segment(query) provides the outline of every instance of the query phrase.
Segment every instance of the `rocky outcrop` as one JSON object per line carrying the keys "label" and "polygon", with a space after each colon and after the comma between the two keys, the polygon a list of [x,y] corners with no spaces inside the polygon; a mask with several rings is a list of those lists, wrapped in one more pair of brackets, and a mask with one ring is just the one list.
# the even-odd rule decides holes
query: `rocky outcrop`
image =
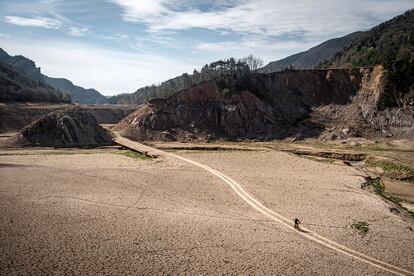
{"label": "rocky outcrop", "polygon": [[[180,92],[168,98],[150,101],[116,125],[115,129],[124,135],[137,140],[175,140],[214,139],[268,139],[293,137],[297,138],[318,137],[365,136],[387,134],[391,132],[395,135],[408,135],[413,132],[414,119],[410,118],[411,108],[378,110],[378,102],[382,95],[386,81],[383,68],[379,66],[374,68],[326,70],[307,70],[283,72],[268,74],[253,74],[242,80],[229,78],[208,81],[189,89]],[[391,117],[396,114],[405,119],[392,120]]]}
{"label": "rocky outcrop", "polygon": [[89,111],[75,107],[67,109],[53,112],[35,121],[24,128],[23,128],[18,137],[16,143],[20,145],[49,147],[85,147],[109,145],[112,143],[110,135],[100,126],[98,124],[94,117]]}
{"label": "rocky outcrop", "polygon": [[[47,104],[41,103],[37,104],[29,103],[13,103],[1,104],[0,102],[0,133],[19,131],[27,125],[34,121],[39,119],[48,114],[55,111],[75,107],[71,104]],[[88,105],[90,106],[83,105],[82,108],[91,112],[98,124],[115,124],[117,123],[128,115],[136,110],[137,106],[121,105]]]}
{"label": "rocky outcrop", "polygon": [[[406,137],[411,138],[414,134],[414,110],[413,106],[404,106],[396,107],[392,105],[383,106],[383,99],[389,91],[386,89],[390,82],[385,71],[383,66],[374,66],[376,67],[360,69],[362,76],[358,93],[345,105],[333,105],[318,107],[311,115],[313,121],[323,122],[325,127],[324,134],[329,134],[328,137],[344,137],[353,136],[376,137]],[[321,117],[321,112],[325,119],[314,119],[318,116]]]}

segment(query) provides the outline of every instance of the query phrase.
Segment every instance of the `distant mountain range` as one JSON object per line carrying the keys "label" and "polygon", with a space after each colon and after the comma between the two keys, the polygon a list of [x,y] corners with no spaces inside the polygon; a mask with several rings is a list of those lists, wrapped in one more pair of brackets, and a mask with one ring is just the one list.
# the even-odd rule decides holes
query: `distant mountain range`
{"label": "distant mountain range", "polygon": [[82,87],[75,85],[70,81],[64,78],[54,78],[43,75],[43,78],[46,83],[58,90],[67,92],[71,95],[74,102],[85,104],[101,104],[108,103],[108,98],[104,96],[94,89],[86,89]]}
{"label": "distant mountain range", "polygon": [[351,67],[372,66],[378,64],[385,64],[399,60],[407,60],[414,59],[414,8],[398,16],[375,27],[368,31],[364,32],[351,42],[341,51],[340,51],[328,61],[322,64],[323,67]]}
{"label": "distant mountain range", "polygon": [[[404,59],[414,59],[414,9],[405,13],[375,27],[369,31],[352,33],[343,37],[331,39],[306,51],[292,55],[280,60],[271,62],[257,71],[259,73],[271,73],[291,69],[309,69],[317,67],[327,68],[371,66],[377,64],[388,64],[392,61]],[[53,78],[42,74],[33,61],[22,56],[10,56],[0,48],[0,64],[5,64],[22,73],[29,78],[71,95],[72,101],[85,104],[100,104],[104,103],[123,104],[140,104],[153,99],[166,98],[178,92],[212,79],[208,74],[196,71],[192,74],[185,74],[166,81],[157,86],[153,85],[140,88],[133,93],[126,93],[107,98],[94,89],[87,89],[75,85],[65,78]],[[404,74],[411,74],[411,69],[403,66],[412,64],[405,63],[393,71],[397,74],[399,69]],[[405,91],[412,77],[408,76],[403,88],[395,88]]]}
{"label": "distant mountain range", "polygon": [[258,72],[263,73],[271,73],[281,71],[287,69],[311,69],[315,67],[325,60],[328,60],[347,46],[354,40],[364,35],[364,32],[354,32],[343,37],[331,39],[322,43],[306,51],[302,52],[292,55],[280,60],[271,62],[265,66],[258,70]]}
{"label": "distant mountain range", "polygon": [[[10,65],[0,63],[0,102],[36,102],[69,103],[71,102],[71,98],[69,94],[62,93],[47,85],[28,77],[24,74],[16,70]],[[35,75],[35,71],[31,72]]]}
{"label": "distant mountain range", "polygon": [[414,8],[390,20],[379,25],[364,33],[341,51],[336,54],[332,59],[321,64],[320,67],[325,68],[333,68],[366,67],[380,64],[384,67],[388,81],[387,85],[384,87],[385,91],[380,100],[379,108],[382,109],[389,107],[414,106]]}
{"label": "distant mountain range", "polygon": [[53,78],[42,74],[40,68],[36,67],[35,62],[23,56],[19,55],[15,56],[11,56],[6,52],[0,48],[0,64],[9,66],[26,77],[32,80],[40,83],[44,85],[53,87],[61,92],[71,95],[72,101],[84,104],[102,104],[108,102],[108,98],[104,96],[97,91],[93,89],[86,89],[82,87],[75,85],[70,81],[66,79],[62,78]]}
{"label": "distant mountain range", "polygon": [[[329,40],[304,52],[299,53],[277,61],[271,62],[257,71],[260,73],[271,73],[285,70],[286,69],[310,69],[319,65],[320,63],[330,59],[347,46],[354,40],[364,35],[364,32],[355,32],[346,36]],[[153,99],[166,98],[182,90],[187,89],[204,81],[212,79],[205,74],[194,71],[194,74],[185,74],[166,81],[157,86],[154,85],[140,88],[135,92],[130,94],[122,94],[114,96],[109,99],[111,103],[134,104],[140,104]]]}

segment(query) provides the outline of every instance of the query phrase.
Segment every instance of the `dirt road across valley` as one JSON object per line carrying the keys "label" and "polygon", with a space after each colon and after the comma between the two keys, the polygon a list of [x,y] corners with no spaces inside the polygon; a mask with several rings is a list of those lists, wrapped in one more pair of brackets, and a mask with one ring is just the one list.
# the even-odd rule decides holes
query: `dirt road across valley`
{"label": "dirt road across valley", "polygon": [[[360,172],[351,167],[318,162],[274,150],[190,151],[166,152],[166,158],[144,159],[113,148],[99,149],[0,149],[0,275],[44,274],[97,275],[157,275],[161,274],[268,275],[409,275],[414,269],[414,221],[401,213],[391,212],[391,206],[380,197],[360,188],[364,179]],[[290,222],[297,216],[301,221],[305,232],[295,231]]]}
{"label": "dirt road across valley", "polygon": [[291,229],[293,228],[293,232],[332,250],[336,251],[360,261],[382,269],[382,270],[393,273],[397,275],[414,275],[414,272],[404,269],[383,261],[376,259],[330,240],[304,227],[301,227],[301,231],[294,229],[292,224],[292,220],[285,217],[274,211],[269,209],[245,191],[236,181],[220,172],[208,166],[190,159],[171,153],[163,152],[159,150],[151,148],[140,143],[121,137],[119,133],[115,132],[116,137],[115,142],[128,148],[139,152],[150,153],[154,156],[172,157],[183,161],[203,169],[219,178],[228,184],[240,198],[252,207],[267,217]]}

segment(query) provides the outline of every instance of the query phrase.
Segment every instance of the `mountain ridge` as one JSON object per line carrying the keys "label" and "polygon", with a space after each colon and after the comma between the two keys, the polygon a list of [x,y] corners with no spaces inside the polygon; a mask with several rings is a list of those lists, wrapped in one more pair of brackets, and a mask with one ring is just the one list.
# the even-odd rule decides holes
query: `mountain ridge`
{"label": "mountain ridge", "polygon": [[104,96],[96,90],[91,88],[87,89],[77,85],[73,84],[70,80],[63,78],[56,78],[50,77],[41,73],[41,68],[36,66],[35,62],[28,58],[21,55],[11,56],[7,52],[0,48],[0,63],[9,65],[27,77],[33,80],[43,84],[48,85],[61,92],[63,92],[71,95],[73,102],[77,102],[83,104],[102,104],[108,102],[108,98]]}
{"label": "mountain ridge", "polygon": [[[289,56],[283,59],[271,62],[256,71],[259,73],[271,73],[285,70],[290,67],[290,69],[310,69],[315,67],[324,61],[332,57],[355,39],[365,33],[363,32],[355,32],[345,36],[328,40],[306,51]],[[141,104],[153,99],[164,99],[182,90],[188,89],[203,82],[212,79],[205,74],[194,69],[193,75],[185,73],[179,76],[167,80],[163,82],[158,86],[154,85],[138,88],[134,93],[125,93],[116,95],[109,98],[109,103],[120,104]]]}
{"label": "mountain ridge", "polygon": [[63,103],[71,103],[71,96],[56,90],[50,86],[30,78],[13,67],[7,64],[0,63],[0,102],[40,102]]}
{"label": "mountain ridge", "polygon": [[389,82],[384,88],[387,93],[384,93],[379,107],[383,109],[390,107],[414,106],[414,8],[400,15],[378,25],[363,34],[364,35],[356,39],[347,47],[335,55],[332,59],[320,64],[320,68],[347,68],[363,66],[375,66],[379,64],[384,65],[385,74]]}
{"label": "mountain ridge", "polygon": [[108,103],[108,98],[104,96],[98,91],[92,88],[84,88],[80,86],[73,84],[70,80],[63,78],[56,78],[43,75],[44,80],[53,87],[62,91],[70,91],[70,95],[71,94],[74,101],[79,100],[79,103],[88,104],[101,104]]}
{"label": "mountain ridge", "polygon": [[315,67],[323,61],[331,58],[345,47],[350,44],[353,40],[363,35],[364,32],[357,31],[349,34],[342,37],[330,39],[320,44],[309,49],[309,50],[294,54],[282,59],[268,63],[268,64],[258,70],[259,73],[271,73],[280,71],[291,68],[292,69],[311,69]]}
{"label": "mountain ridge", "polygon": [[384,64],[394,60],[409,59],[414,57],[414,8],[402,14],[380,24],[363,33],[363,35],[352,41],[352,43],[339,52],[329,60],[321,64],[321,67],[329,68],[348,67],[373,66],[379,64]]}

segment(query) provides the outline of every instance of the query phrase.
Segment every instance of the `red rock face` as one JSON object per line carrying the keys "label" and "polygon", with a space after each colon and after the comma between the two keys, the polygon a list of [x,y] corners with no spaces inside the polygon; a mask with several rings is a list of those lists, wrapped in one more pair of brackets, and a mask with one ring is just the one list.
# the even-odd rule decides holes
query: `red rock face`
{"label": "red rock face", "polygon": [[[374,92],[381,91],[383,83],[375,81],[381,78],[379,70],[343,69],[339,70],[309,70],[282,72],[267,75],[261,74],[253,74],[243,81],[227,78],[205,82],[190,89],[182,91],[166,99],[152,100],[117,124],[116,129],[125,135],[137,140],[182,140],[205,139],[267,139],[293,137],[317,137],[333,126],[346,127],[348,123],[356,124],[356,128],[360,127],[365,129],[374,124],[375,119],[378,114],[376,107],[377,97]],[[365,115],[360,112],[361,106],[365,106]],[[371,123],[365,121],[371,117]],[[361,133],[361,131],[356,131],[348,133]],[[348,109],[353,114],[346,114]]]}

